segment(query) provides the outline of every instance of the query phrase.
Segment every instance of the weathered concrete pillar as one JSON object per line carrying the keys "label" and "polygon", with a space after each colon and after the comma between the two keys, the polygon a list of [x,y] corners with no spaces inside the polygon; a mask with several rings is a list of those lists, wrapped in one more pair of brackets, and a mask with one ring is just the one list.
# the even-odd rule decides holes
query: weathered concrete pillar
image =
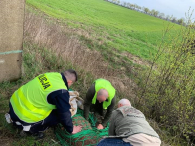
{"label": "weathered concrete pillar", "polygon": [[0,82],[9,80],[13,80],[17,79],[22,76],[21,75],[22,57],[22,51],[23,31],[24,12],[25,4],[25,0],[0,0]]}

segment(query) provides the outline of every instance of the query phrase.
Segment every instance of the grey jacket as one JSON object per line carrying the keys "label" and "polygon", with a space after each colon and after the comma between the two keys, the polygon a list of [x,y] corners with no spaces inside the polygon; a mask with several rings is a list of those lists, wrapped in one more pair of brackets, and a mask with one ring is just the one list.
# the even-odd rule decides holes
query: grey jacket
{"label": "grey jacket", "polygon": [[132,135],[135,134],[142,133],[159,138],[159,136],[149,124],[146,120],[144,114],[140,111],[130,106],[123,106],[113,111],[110,120],[109,132],[109,136],[123,137],[127,137]]}

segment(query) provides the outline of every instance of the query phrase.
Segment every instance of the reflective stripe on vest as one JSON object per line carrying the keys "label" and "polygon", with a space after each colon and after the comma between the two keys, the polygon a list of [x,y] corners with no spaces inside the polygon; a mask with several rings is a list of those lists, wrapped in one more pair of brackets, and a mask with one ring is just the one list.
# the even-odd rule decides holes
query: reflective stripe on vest
{"label": "reflective stripe on vest", "polygon": [[95,94],[92,100],[92,104],[95,104],[96,103],[97,93],[100,89],[106,89],[108,92],[109,96],[106,102],[105,100],[103,103],[103,108],[106,109],[107,109],[107,108],[111,103],[111,102],[115,95],[115,90],[113,86],[112,86],[110,82],[104,79],[97,79],[95,82]]}
{"label": "reflective stripe on vest", "polygon": [[63,89],[67,90],[67,89],[60,73],[47,73],[45,74],[40,75],[29,82],[25,85],[24,85],[16,91],[15,91],[10,100],[11,103],[15,113],[22,121],[29,123],[34,123],[40,121],[44,119],[50,114],[52,110],[56,108],[56,106],[52,105],[47,102],[47,96],[52,92]]}

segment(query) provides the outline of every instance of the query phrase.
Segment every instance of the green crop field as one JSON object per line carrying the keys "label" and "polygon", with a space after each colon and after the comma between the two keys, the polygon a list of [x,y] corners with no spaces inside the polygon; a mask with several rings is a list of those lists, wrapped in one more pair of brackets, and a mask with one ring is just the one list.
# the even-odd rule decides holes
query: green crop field
{"label": "green crop field", "polygon": [[[134,11],[111,3],[101,0],[38,0],[27,0],[27,4],[39,9],[48,15],[62,20],[68,25],[73,28],[77,28],[86,30],[90,29],[93,36],[95,36],[95,40],[100,40],[104,42],[101,47],[105,49],[115,49],[121,51],[127,51],[134,55],[143,58],[141,59],[151,60],[152,56],[156,53],[158,44],[160,44],[163,32],[170,22],[144,14],[140,12]],[[167,41],[171,36],[176,34],[181,27],[181,26],[174,24],[174,29],[172,29],[168,36],[165,40]]]}

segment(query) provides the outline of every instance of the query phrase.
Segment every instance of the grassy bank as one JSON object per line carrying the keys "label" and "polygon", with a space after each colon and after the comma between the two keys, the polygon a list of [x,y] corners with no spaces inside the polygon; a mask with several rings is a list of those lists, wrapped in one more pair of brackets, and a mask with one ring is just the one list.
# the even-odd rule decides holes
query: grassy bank
{"label": "grassy bank", "polygon": [[[47,21],[43,15],[42,16],[31,13],[27,10],[25,17],[24,37],[23,48],[23,73],[22,78],[14,82],[4,82],[0,84],[0,95],[1,99],[0,108],[0,145],[23,145],[27,146],[36,145],[59,145],[59,141],[55,137],[53,129],[48,130],[46,133],[47,137],[42,140],[37,140],[30,136],[23,138],[19,135],[20,131],[17,130],[10,125],[6,123],[4,115],[9,109],[9,100],[14,91],[27,82],[32,79],[39,74],[46,72],[61,72],[68,68],[72,68],[77,70],[79,77],[79,81],[72,88],[80,93],[81,97],[84,98],[88,88],[91,84],[96,78],[100,77],[108,79],[113,82],[114,86],[118,87],[118,91],[124,91],[127,85],[123,84],[130,84],[132,81],[128,78],[124,76],[121,76],[122,72],[119,70],[114,70],[109,64],[104,61],[104,59],[99,52],[90,50],[86,46],[82,44],[79,39],[74,33],[69,30],[62,28],[58,25],[54,24],[52,19]],[[118,92],[117,95],[119,98],[123,93]],[[129,90],[126,94],[133,91]],[[122,85],[122,87],[118,86]]]}
{"label": "grassy bank", "polygon": [[[101,28],[106,31],[101,34],[102,31],[98,31],[98,27],[94,21],[88,22],[87,23],[88,17],[81,27],[80,23],[71,19],[81,19],[77,16],[73,17],[71,15],[65,19],[59,20],[55,18],[49,17],[42,13],[39,13],[38,10],[32,9],[27,6],[27,10],[25,15],[24,40],[23,66],[24,68],[23,77],[19,80],[15,82],[5,82],[0,84],[0,96],[2,100],[0,104],[0,144],[11,145],[60,145],[54,134],[52,129],[48,131],[46,139],[37,141],[32,137],[22,138],[18,136],[18,131],[12,128],[5,122],[4,113],[8,111],[9,98],[16,89],[30,80],[40,73],[55,71],[60,72],[68,68],[74,68],[79,73],[79,80],[72,88],[80,93],[81,97],[84,98],[88,88],[95,78],[104,78],[109,80],[117,90],[117,100],[121,98],[129,98],[132,103],[136,108],[145,110],[149,109],[152,102],[149,104],[142,99],[137,97],[137,94],[142,90],[136,85],[135,81],[140,79],[140,72],[143,68],[134,64],[129,61],[135,56],[131,57],[127,52],[120,51],[121,46],[116,45],[121,43],[116,43],[114,39],[122,38],[120,39],[125,41],[126,37],[138,43],[136,45],[145,44],[147,49],[150,50],[150,46],[156,48],[155,43],[142,41],[135,37],[125,35],[125,32],[117,28],[111,29],[109,25]],[[162,124],[158,124],[148,116],[148,120],[160,136],[162,141],[162,146],[169,145],[177,146],[182,145],[187,145],[187,143],[183,144],[180,139],[182,137],[172,136]],[[64,1],[64,3],[68,2],[73,4],[71,14],[73,14],[77,7],[76,1]],[[119,9],[119,7],[100,0],[100,4],[105,4]],[[55,4],[51,3],[45,5],[50,8],[55,6]],[[147,94],[148,101],[152,101],[151,94]],[[126,43],[133,44],[132,42],[124,41],[122,45]],[[148,55],[148,59],[152,59],[152,55]],[[127,9],[123,10],[126,12],[132,11]],[[98,2],[94,0],[88,3]],[[97,3],[95,3],[93,7],[97,7]],[[45,3],[50,1],[39,1]],[[81,6],[85,4],[83,0]],[[102,7],[105,11],[107,7]],[[137,61],[142,61],[139,57]],[[145,65],[144,62],[139,64]],[[42,3],[38,4],[42,7]],[[113,36],[117,34],[117,38]],[[129,77],[133,77],[134,81]],[[158,103],[162,103],[160,99]],[[97,37],[101,38],[96,40]],[[84,15],[88,16],[88,13]],[[158,31],[160,35],[160,30]]]}
{"label": "grassy bank", "polygon": [[[138,100],[135,94],[136,86],[134,82],[124,74],[124,71],[120,69],[118,70],[108,65],[110,64],[106,62],[101,54],[97,51],[86,48],[79,39],[74,33],[62,28],[58,25],[50,23],[50,20],[44,18],[44,16],[35,15],[35,14],[26,12],[24,35],[24,39],[23,48],[24,51],[23,56],[23,74],[22,78],[15,82],[4,82],[0,84],[0,95],[1,99],[0,108],[0,145],[23,145],[27,146],[36,145],[59,145],[59,141],[55,137],[53,129],[49,129],[46,133],[46,138],[42,140],[37,140],[30,136],[23,138],[19,134],[20,132],[7,123],[4,118],[4,114],[9,111],[8,103],[9,105],[9,100],[14,91],[18,89],[22,85],[26,83],[33,78],[39,74],[46,72],[56,71],[60,72],[68,68],[73,68],[78,71],[79,77],[79,81],[71,88],[79,92],[81,97],[84,98],[88,88],[94,80],[94,79],[102,77],[111,81],[117,90],[117,100],[123,97],[128,97],[131,101],[134,106],[137,100]],[[170,141],[164,131],[161,131],[157,124],[151,119],[150,122],[160,134],[163,138],[163,143]]]}

